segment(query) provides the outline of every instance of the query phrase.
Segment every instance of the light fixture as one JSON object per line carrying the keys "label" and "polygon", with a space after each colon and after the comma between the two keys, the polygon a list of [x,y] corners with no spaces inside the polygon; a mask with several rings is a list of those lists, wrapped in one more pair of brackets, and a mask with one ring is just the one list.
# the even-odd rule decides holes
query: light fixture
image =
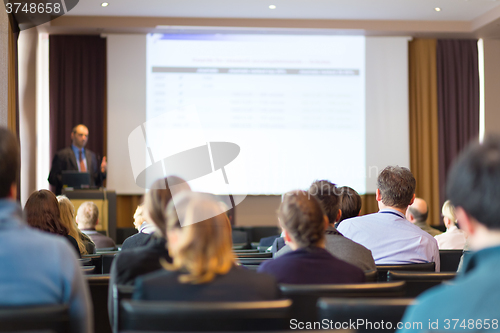
{"label": "light fixture", "polygon": [[104,2],[102,3],[101,4],[102,7],[106,7],[110,4],[108,2]]}
{"label": "light fixture", "polygon": [[276,6],[275,5],[271,5],[270,4],[269,9],[276,9]]}
{"label": "light fixture", "polygon": [[441,10],[441,8],[439,7],[437,7],[433,9],[437,12],[440,12]]}

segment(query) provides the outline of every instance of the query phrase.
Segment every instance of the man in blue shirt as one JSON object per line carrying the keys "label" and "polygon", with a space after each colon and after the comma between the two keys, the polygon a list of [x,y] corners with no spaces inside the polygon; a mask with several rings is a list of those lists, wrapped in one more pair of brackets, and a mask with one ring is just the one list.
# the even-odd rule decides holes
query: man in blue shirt
{"label": "man in blue shirt", "polygon": [[0,307],[52,304],[68,304],[72,332],[87,333],[92,332],[92,312],[88,287],[84,280],[81,270],[74,251],[67,240],[63,237],[43,232],[29,227],[22,218],[22,212],[20,206],[16,201],[17,191],[17,182],[19,175],[19,150],[16,138],[10,131],[4,128],[0,128],[0,279]]}
{"label": "man in blue shirt", "polygon": [[[408,309],[399,327],[399,332],[422,331],[500,331],[500,203],[500,137],[487,138],[482,144],[474,144],[466,149],[455,162],[449,174],[447,182],[447,196],[454,206],[457,219],[460,226],[468,235],[469,248],[474,252],[465,259],[463,269],[451,285],[445,285],[431,289],[417,298],[416,304]],[[422,323],[421,329],[412,323]]]}
{"label": "man in blue shirt", "polygon": [[440,271],[440,261],[437,241],[428,233],[415,226],[405,218],[406,210],[414,201],[416,181],[409,169],[397,166],[388,166],[378,175],[376,197],[380,212],[344,220],[338,227],[338,231],[348,238],[364,246],[370,250],[377,265],[394,264],[405,264],[435,262],[436,271]]}
{"label": "man in blue shirt", "polygon": [[106,176],[106,172],[107,166],[106,157],[104,157],[100,165],[95,153],[85,148],[88,140],[89,130],[85,125],[81,124],[74,127],[71,134],[72,145],[57,152],[53,160],[48,180],[51,185],[55,186],[55,191],[56,195],[60,195],[62,191],[62,171],[70,170],[90,173],[91,186],[101,186]]}

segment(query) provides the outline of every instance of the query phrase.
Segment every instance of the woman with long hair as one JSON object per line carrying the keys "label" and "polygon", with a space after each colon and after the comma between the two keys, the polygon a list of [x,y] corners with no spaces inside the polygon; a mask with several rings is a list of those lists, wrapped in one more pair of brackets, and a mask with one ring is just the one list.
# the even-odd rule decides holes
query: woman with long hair
{"label": "woman with long hair", "polygon": [[57,199],[60,209],[60,214],[61,221],[68,230],[70,236],[74,238],[77,241],[80,253],[81,255],[90,254],[94,254],[96,249],[95,245],[89,236],[80,231],[77,226],[75,219],[75,211],[74,206],[71,201],[67,197],[63,195],[58,195]]}
{"label": "woman with long hair", "polygon": [[69,229],[61,222],[59,205],[55,195],[51,191],[45,190],[40,190],[32,193],[25,204],[24,211],[26,218],[28,224],[33,227],[47,232],[65,237],[70,241],[79,257],[80,253],[77,241],[73,237],[69,235]]}
{"label": "woman with long hair", "polygon": [[172,263],[162,262],[165,269],[136,279],[136,285],[134,299],[183,301],[247,301],[270,300],[279,298],[280,292],[274,279],[270,275],[256,273],[237,266],[232,249],[231,226],[228,218],[218,202],[212,195],[189,192],[184,192],[170,202],[167,208],[167,223],[166,228],[167,246],[170,254],[173,259]]}

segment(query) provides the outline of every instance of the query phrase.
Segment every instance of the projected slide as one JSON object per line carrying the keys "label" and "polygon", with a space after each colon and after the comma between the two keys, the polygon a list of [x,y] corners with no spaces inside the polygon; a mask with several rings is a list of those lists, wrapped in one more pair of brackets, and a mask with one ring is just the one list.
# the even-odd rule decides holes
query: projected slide
{"label": "projected slide", "polygon": [[[350,185],[362,194],[366,188],[365,156],[365,38],[361,36],[254,35],[215,35],[150,34],[147,38],[147,94],[145,134],[153,159],[158,160],[213,142],[231,142],[240,148],[239,155],[223,168],[189,183],[197,190],[221,194],[229,192],[235,194],[280,194],[293,189],[306,189],[315,179],[328,179],[340,185]],[[183,178],[181,169],[177,174]]]}

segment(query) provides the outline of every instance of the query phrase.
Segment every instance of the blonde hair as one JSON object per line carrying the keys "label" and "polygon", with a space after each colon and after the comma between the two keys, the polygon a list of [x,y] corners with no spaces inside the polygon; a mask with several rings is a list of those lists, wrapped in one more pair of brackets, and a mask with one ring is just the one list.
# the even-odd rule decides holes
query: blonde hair
{"label": "blonde hair", "polygon": [[91,201],[83,202],[78,209],[77,213],[77,217],[78,225],[82,228],[93,228],[97,225],[99,212],[97,205]]}
{"label": "blonde hair", "polygon": [[451,203],[450,200],[448,200],[443,204],[442,209],[442,214],[445,218],[446,217],[456,224],[457,220],[455,215],[455,211],[454,207]]}
{"label": "blonde hair", "polygon": [[179,282],[196,284],[207,283],[213,280],[217,274],[224,275],[236,264],[232,249],[231,225],[229,219],[216,200],[207,195],[190,192],[184,192],[179,200],[171,201],[167,208],[167,232],[177,229],[181,233],[178,242],[174,249],[169,243],[169,250],[173,260],[172,264],[162,263],[167,270],[177,271],[183,269],[189,273],[179,276]]}
{"label": "blonde hair", "polygon": [[68,230],[68,234],[74,238],[77,241],[80,253],[83,254],[88,254],[86,247],[82,240],[81,235],[81,231],[77,227],[75,220],[75,213],[74,206],[68,198],[64,195],[56,196],[59,204],[60,212],[60,219],[62,223]]}

